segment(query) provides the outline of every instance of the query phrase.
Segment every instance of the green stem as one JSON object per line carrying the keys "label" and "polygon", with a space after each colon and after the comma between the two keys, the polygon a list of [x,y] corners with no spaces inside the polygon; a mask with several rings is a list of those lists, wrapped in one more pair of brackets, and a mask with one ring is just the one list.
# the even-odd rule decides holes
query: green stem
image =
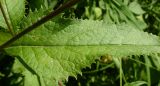
{"label": "green stem", "polygon": [[8,21],[7,16],[4,9],[2,5],[2,2],[0,2],[0,9],[2,13],[3,16],[8,28],[12,35],[13,37],[14,35],[14,33],[11,23]]}
{"label": "green stem", "polygon": [[32,25],[28,27],[18,34],[13,37],[9,40],[0,46],[0,51],[7,47],[15,41],[23,36],[28,33],[35,29],[46,22],[59,14],[65,9],[70,7],[77,3],[77,2],[81,0],[71,0],[69,1],[63,5],[59,7],[55,10],[50,13],[46,16],[45,16],[36,22],[32,24]]}
{"label": "green stem", "polygon": [[119,58],[120,62],[120,66],[119,70],[120,74],[120,86],[123,86],[122,79],[123,81],[123,77],[122,73],[123,75],[122,68],[122,62],[121,58]]}
{"label": "green stem", "polygon": [[[128,58],[131,60],[143,65],[148,66],[148,64],[137,60],[132,58]],[[155,67],[153,67],[152,65],[149,67],[155,70],[160,71],[160,70]]]}
{"label": "green stem", "polygon": [[146,67],[147,74],[148,86],[151,86],[151,82],[150,71],[150,67],[149,63],[150,65],[149,59],[146,55],[145,57],[145,61],[147,65],[148,64]]}
{"label": "green stem", "polygon": [[113,66],[114,64],[115,63],[110,63],[112,64],[109,64],[99,69],[97,69],[92,71],[82,72],[86,74],[91,73],[95,73],[101,71],[102,71]]}

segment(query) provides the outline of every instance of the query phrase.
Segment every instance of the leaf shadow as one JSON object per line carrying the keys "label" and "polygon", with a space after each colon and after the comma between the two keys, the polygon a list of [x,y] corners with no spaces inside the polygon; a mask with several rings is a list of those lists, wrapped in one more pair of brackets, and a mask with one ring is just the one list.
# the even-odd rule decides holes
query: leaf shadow
{"label": "leaf shadow", "polygon": [[21,62],[24,67],[33,74],[35,74],[37,77],[37,81],[38,79],[39,86],[43,86],[41,84],[40,76],[28,65],[26,63],[21,57],[17,56],[16,58],[20,61],[18,62]]}

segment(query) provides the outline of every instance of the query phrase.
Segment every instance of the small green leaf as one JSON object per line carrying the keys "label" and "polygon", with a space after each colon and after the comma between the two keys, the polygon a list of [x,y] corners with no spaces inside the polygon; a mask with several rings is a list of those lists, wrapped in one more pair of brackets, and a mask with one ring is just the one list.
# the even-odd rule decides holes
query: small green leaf
{"label": "small green leaf", "polygon": [[123,86],[141,86],[148,83],[144,81],[134,81],[136,82],[127,83]]}
{"label": "small green leaf", "polygon": [[[6,14],[4,14],[8,17],[8,21],[10,21],[13,28],[16,29],[24,15],[25,11],[25,0],[14,0],[14,3],[13,0],[1,0],[2,5],[4,8]],[[0,10],[0,26],[4,28],[7,28],[7,26],[4,19],[2,14]]]}
{"label": "small green leaf", "polygon": [[141,7],[139,3],[135,0],[135,1],[129,4],[129,9],[134,13],[140,15],[144,14],[145,12]]}

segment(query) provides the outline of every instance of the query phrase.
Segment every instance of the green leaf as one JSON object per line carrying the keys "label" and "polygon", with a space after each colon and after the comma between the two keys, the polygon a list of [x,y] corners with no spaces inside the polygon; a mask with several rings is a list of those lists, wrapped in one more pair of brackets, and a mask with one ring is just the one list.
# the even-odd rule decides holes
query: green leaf
{"label": "green leaf", "polygon": [[148,83],[144,81],[134,81],[136,82],[127,83],[123,86],[141,86]]}
{"label": "green leaf", "polygon": [[12,37],[11,34],[4,32],[0,31],[0,45],[1,45]]}
{"label": "green leaf", "polygon": [[[113,24],[105,23],[101,21],[70,19],[62,19],[56,18],[55,20],[49,21],[18,40],[9,47],[4,50],[9,54],[17,57],[14,66],[13,70],[19,73],[20,72],[25,75],[25,86],[34,86],[40,83],[43,86],[53,86],[58,85],[58,80],[63,80],[68,78],[68,76],[72,76],[76,77],[77,74],[81,74],[81,69],[88,66],[101,56],[106,54],[115,57],[124,57],[132,55],[149,55],[153,53],[159,53],[160,51],[159,43],[160,43],[159,37],[138,30],[133,27],[126,24],[121,24],[117,25]],[[28,17],[23,20],[22,28],[26,27],[37,20],[41,16],[45,13],[36,11],[30,13]],[[3,43],[5,40],[2,38],[7,34],[0,34],[0,43]]]}
{"label": "green leaf", "polygon": [[140,15],[144,14],[145,12],[141,7],[139,3],[135,0],[134,2],[133,0],[133,2],[129,4],[129,9],[134,13]]}
{"label": "green leaf", "polygon": [[[59,80],[67,79],[68,76],[76,76],[77,73],[81,74],[81,69],[89,65],[94,62],[94,60],[103,55],[109,54],[113,57],[124,57],[132,55],[149,55],[153,53],[160,53],[159,41],[159,37],[145,32],[142,32],[127,25],[123,24],[119,25],[111,24],[106,24],[101,21],[85,20],[73,20],[61,19],[54,21],[50,21],[28,34],[27,34],[11,46],[5,49],[7,53],[16,56],[20,56],[22,60],[18,59],[15,65],[15,70],[20,71],[28,77],[28,74],[24,73],[27,71],[22,67],[20,65],[21,62],[24,66],[24,63],[28,65],[27,70],[34,70],[33,74],[39,75],[42,85],[47,86],[53,86],[53,80],[57,84]],[[29,79],[33,77],[27,78]]]}
{"label": "green leaf", "polygon": [[[19,24],[24,15],[25,9],[25,0],[14,0],[14,3],[13,0],[1,0],[2,5],[5,11],[5,14],[8,18],[8,22],[9,20],[11,24],[14,29],[18,27],[15,26],[19,26]],[[4,28],[7,28],[7,26],[4,19],[2,14],[0,10],[0,26]]]}

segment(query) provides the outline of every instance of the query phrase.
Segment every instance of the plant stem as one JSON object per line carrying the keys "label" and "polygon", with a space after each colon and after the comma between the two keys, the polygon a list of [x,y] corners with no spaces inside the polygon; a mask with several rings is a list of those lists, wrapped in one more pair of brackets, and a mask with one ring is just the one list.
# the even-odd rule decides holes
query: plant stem
{"label": "plant stem", "polygon": [[123,74],[122,69],[122,60],[123,59],[119,58],[120,62],[120,66],[119,70],[120,76],[120,86],[123,86],[122,79],[123,81],[123,77],[122,72]]}
{"label": "plant stem", "polygon": [[8,28],[12,35],[13,37],[14,35],[14,34],[12,26],[9,21],[8,22],[7,15],[6,16],[5,11],[2,5],[1,0],[0,3],[0,9],[2,13],[3,16]]}
{"label": "plant stem", "polygon": [[55,10],[50,13],[46,16],[45,16],[36,22],[32,24],[32,25],[28,27],[18,34],[13,37],[9,40],[0,46],[0,50],[1,50],[7,47],[15,41],[20,38],[24,35],[30,32],[35,29],[39,26],[43,24],[54,17],[59,14],[65,9],[70,7],[77,3],[77,2],[81,0],[71,0],[69,1],[63,5],[59,7]]}
{"label": "plant stem", "polygon": [[[145,63],[135,59],[131,58],[129,58],[129,59],[134,61],[138,63],[143,65],[147,66],[149,65]],[[160,71],[160,69],[157,69],[157,68],[150,65],[150,69],[151,68],[155,70]]]}
{"label": "plant stem", "polygon": [[150,71],[150,64],[148,56],[145,56],[145,61],[147,65],[146,64],[146,68],[147,76],[148,86],[151,86],[151,82]]}
{"label": "plant stem", "polygon": [[109,64],[99,69],[98,69],[91,71],[83,72],[84,74],[95,73],[100,71],[104,71],[104,70],[113,66],[114,64],[115,63],[110,63],[112,64]]}

